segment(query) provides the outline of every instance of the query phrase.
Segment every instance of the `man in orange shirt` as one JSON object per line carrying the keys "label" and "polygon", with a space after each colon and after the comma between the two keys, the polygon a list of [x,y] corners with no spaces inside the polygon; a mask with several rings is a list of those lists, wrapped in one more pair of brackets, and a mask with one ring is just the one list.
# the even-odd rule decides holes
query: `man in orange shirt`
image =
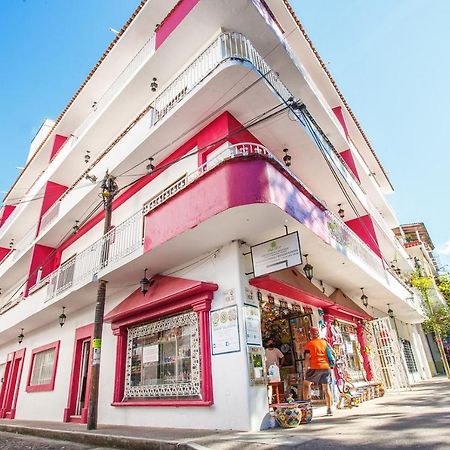
{"label": "man in orange shirt", "polygon": [[305,346],[305,353],[304,368],[305,374],[303,388],[303,396],[304,400],[311,400],[311,384],[321,384],[325,396],[327,408],[327,415],[332,415],[332,396],[330,386],[332,377],[331,373],[332,373],[327,354],[327,341],[319,337],[319,330],[315,327],[310,327],[310,334],[312,338]]}

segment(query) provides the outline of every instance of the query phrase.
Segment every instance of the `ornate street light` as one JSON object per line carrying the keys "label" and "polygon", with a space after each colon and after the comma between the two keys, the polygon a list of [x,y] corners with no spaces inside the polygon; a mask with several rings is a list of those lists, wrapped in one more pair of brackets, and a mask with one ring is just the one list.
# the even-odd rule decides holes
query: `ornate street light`
{"label": "ornate street light", "polygon": [[338,214],[342,220],[345,216],[345,212],[343,208],[342,209],[342,205],[341,203],[337,205],[339,207]]}
{"label": "ornate street light", "polygon": [[21,327],[21,332],[17,337],[19,345],[20,344],[21,344],[24,338],[24,334],[23,333],[24,329],[22,328]]}
{"label": "ornate street light", "polygon": [[390,318],[393,319],[394,317],[394,311],[390,308],[390,304],[388,304],[389,309],[388,310],[387,312]]}
{"label": "ornate street light", "polygon": [[286,154],[283,156],[283,160],[286,166],[289,167],[291,164],[291,156],[287,153],[290,151],[286,148],[282,151]]}
{"label": "ornate street light", "polygon": [[63,306],[62,308],[62,312],[59,316],[59,323],[62,328],[65,323],[67,317],[64,312],[65,311],[65,307]]}
{"label": "ornate street light", "polygon": [[148,268],[144,269],[144,276],[140,281],[140,287],[141,291],[143,294],[144,295],[148,292],[149,288],[153,285],[154,281],[154,279],[148,279],[147,276],[147,272]]}
{"label": "ornate street light", "polygon": [[313,277],[313,267],[308,261],[308,254],[304,254],[303,256],[305,257],[306,261],[306,263],[303,269],[304,272],[309,281],[311,281]]}
{"label": "ornate street light", "polygon": [[362,294],[360,298],[365,308],[366,307],[368,306],[368,298],[365,294],[364,292],[364,288],[362,286],[361,288]]}

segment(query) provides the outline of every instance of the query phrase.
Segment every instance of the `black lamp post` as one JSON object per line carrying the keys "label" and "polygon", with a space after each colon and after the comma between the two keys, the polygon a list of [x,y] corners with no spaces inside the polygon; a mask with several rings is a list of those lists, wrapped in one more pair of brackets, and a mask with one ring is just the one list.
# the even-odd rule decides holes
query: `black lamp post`
{"label": "black lamp post", "polygon": [[303,256],[305,257],[306,261],[306,263],[303,269],[304,272],[309,281],[311,281],[313,277],[313,267],[308,261],[308,254],[304,254]]}
{"label": "black lamp post", "polygon": [[67,317],[64,312],[65,311],[65,307],[62,307],[62,312],[59,316],[59,323],[62,328],[65,323]]}
{"label": "black lamp post", "polygon": [[389,309],[388,310],[387,312],[389,317],[392,319],[394,318],[394,311],[390,308],[390,304],[388,304]]}
{"label": "black lamp post", "polygon": [[147,272],[148,268],[144,269],[144,276],[140,281],[140,287],[141,291],[143,294],[144,295],[147,293],[149,288],[151,284],[149,279],[147,277]]}
{"label": "black lamp post", "polygon": [[21,344],[24,338],[23,330],[25,329],[21,328],[21,332],[17,337],[19,345],[20,344]]}
{"label": "black lamp post", "polygon": [[366,307],[368,306],[368,298],[365,294],[364,292],[364,288],[362,288],[364,287],[360,288],[362,292],[362,294],[360,298],[365,308]]}

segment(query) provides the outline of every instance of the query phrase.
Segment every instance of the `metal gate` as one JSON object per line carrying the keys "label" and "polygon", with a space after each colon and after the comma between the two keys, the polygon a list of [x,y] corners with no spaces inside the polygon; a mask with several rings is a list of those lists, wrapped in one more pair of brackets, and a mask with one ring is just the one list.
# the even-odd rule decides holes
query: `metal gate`
{"label": "metal gate", "polygon": [[397,335],[388,318],[380,318],[366,323],[365,330],[365,334],[366,342],[370,350],[369,357],[371,366],[375,379],[383,382],[384,386],[388,389],[404,389],[409,387],[409,382]]}

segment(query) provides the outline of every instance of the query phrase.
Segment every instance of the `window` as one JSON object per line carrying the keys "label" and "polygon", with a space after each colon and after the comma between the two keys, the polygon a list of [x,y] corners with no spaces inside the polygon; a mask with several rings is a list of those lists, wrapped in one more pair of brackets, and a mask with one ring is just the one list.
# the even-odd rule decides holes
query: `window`
{"label": "window", "polygon": [[1,387],[2,382],[3,384],[4,378],[5,370],[6,366],[6,363],[2,363],[4,364],[0,364],[0,389]]}
{"label": "window", "polygon": [[29,392],[53,390],[55,381],[57,363],[60,341],[59,341],[34,349],[32,352],[31,362],[26,391]]}
{"label": "window", "polygon": [[189,312],[128,329],[126,380],[125,393],[125,398],[154,399],[166,398],[177,399],[199,399],[201,393],[200,384],[200,354],[198,316],[195,312]]}

